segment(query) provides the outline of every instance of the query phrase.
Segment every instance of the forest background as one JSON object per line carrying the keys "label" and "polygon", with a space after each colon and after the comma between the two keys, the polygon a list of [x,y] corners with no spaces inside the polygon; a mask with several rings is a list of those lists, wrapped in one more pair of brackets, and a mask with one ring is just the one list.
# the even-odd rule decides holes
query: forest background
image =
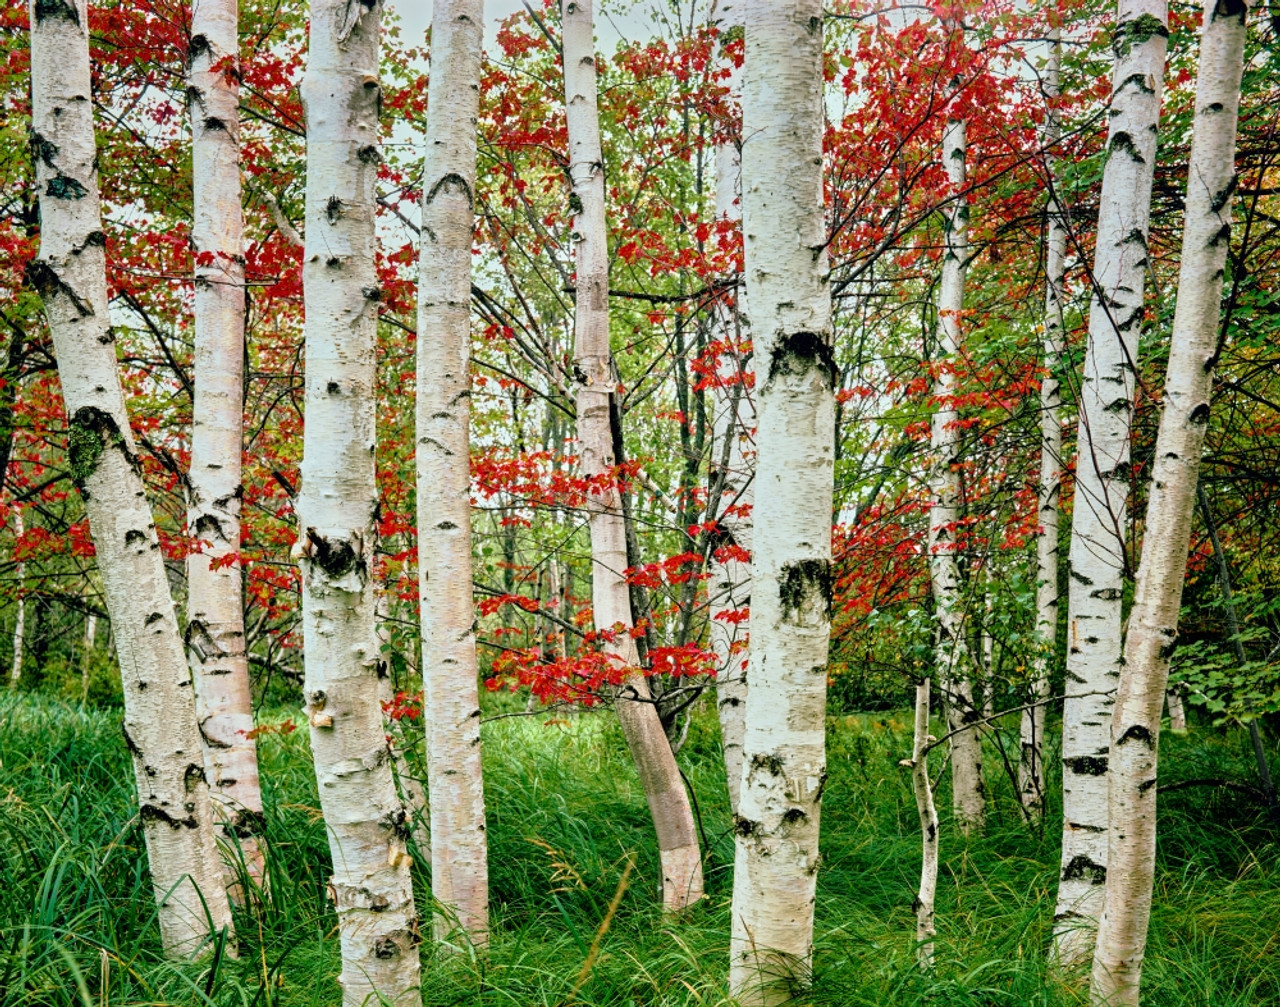
{"label": "forest background", "polygon": [[[928,559],[930,419],[936,410],[937,296],[949,206],[968,205],[972,248],[953,400],[962,433],[957,541],[971,650],[981,655],[980,702],[994,714],[1026,705],[1041,648],[1035,635],[1046,206],[1041,75],[1051,21],[1064,31],[1057,180],[1070,234],[1066,284],[1061,555],[1068,555],[1076,415],[1108,97],[1110,4],[1089,1],[1049,13],[991,2],[968,23],[969,64],[959,98],[968,121],[969,179],[956,190],[939,159],[954,65],[937,11],[837,6],[827,22],[826,177],[837,374],[835,573],[828,698],[833,776],[824,846],[829,874],[815,995],[845,1004],[899,990],[945,1002],[1058,1002],[1041,958],[1057,837],[1018,810],[1016,715],[991,723],[993,825],[944,854],[953,885],[940,908],[944,964],[930,976],[915,970],[908,935],[916,849],[904,710],[913,684],[937,659]],[[28,125],[27,7],[8,2],[2,15],[0,273],[2,302],[0,621],[13,646],[3,739],[6,997],[73,1003],[118,983],[112,1002],[311,1002],[306,970],[327,968],[324,843],[297,734],[301,673],[295,494],[302,446],[301,261],[304,137],[298,87],[305,60],[305,7],[252,1],[241,6],[248,327],[242,543],[247,637],[280,878],[254,925],[257,952],[192,973],[160,962],[126,907],[141,897],[123,749],[111,727],[121,688],[86,521],[66,460],[67,423],[39,298],[24,277],[39,240]],[[440,1003],[502,987],[491,970],[521,972],[526,1002],[714,1002],[718,982],[695,942],[723,943],[724,877],[693,936],[645,937],[643,897],[612,924],[623,945],[579,974],[629,853],[639,855],[637,891],[653,890],[642,811],[613,725],[578,713],[607,704],[611,673],[592,628],[590,555],[573,430],[571,209],[554,3],[511,12],[485,39],[474,293],[473,467],[476,588],[495,886],[511,937],[493,961],[441,962]],[[618,5],[627,34],[602,46],[601,119],[609,191],[612,333],[620,390],[621,466],[635,553],[628,575],[646,672],[698,803],[709,861],[727,867],[729,822],[715,727],[708,561],[736,558],[719,533],[726,503],[716,492],[716,387],[723,358],[743,351],[716,338],[715,313],[741,237],[715,209],[715,145],[734,117],[719,35],[703,4]],[[1275,844],[1243,725],[1259,722],[1273,758],[1280,702],[1280,483],[1278,20],[1266,9],[1250,23],[1240,124],[1237,219],[1228,259],[1222,337],[1201,481],[1230,563],[1244,662],[1235,651],[1209,535],[1195,530],[1172,690],[1189,704],[1190,737],[1172,737],[1162,866],[1155,1003],[1263,1003],[1280,993],[1274,962]],[[184,105],[190,15],[181,2],[95,6],[93,53],[112,316],[136,436],[176,599],[184,594],[191,391],[191,163]],[[389,19],[382,55],[384,162],[380,169],[378,521],[385,659],[398,691],[389,713],[412,761],[420,709],[412,401],[420,153],[427,83],[422,35]],[[1148,306],[1136,376],[1125,604],[1131,596],[1174,306],[1200,8],[1174,4],[1152,212]],[[1052,696],[1066,691],[1067,611],[1062,604],[1050,663]]]}

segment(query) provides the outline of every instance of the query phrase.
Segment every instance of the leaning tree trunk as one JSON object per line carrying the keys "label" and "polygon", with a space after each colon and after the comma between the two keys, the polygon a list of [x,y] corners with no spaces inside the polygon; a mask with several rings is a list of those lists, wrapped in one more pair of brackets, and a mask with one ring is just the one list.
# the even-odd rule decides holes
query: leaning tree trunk
{"label": "leaning tree trunk", "polygon": [[1130,614],[1121,675],[1112,718],[1109,810],[1111,826],[1105,902],[1093,961],[1091,999],[1098,1007],[1137,1007],[1152,897],[1156,840],[1157,760],[1162,708],[1170,661],[1175,644],[1203,444],[1209,418],[1213,368],[1216,359],[1224,270],[1230,239],[1231,202],[1237,183],[1234,166],[1248,6],[1244,0],[1207,0],[1203,19],[1178,292],[1134,603]]}
{"label": "leaning tree trunk", "polygon": [[1055,922],[1055,955],[1064,965],[1086,961],[1093,946],[1093,930],[1101,912],[1107,869],[1108,818],[1107,809],[1111,708],[1121,662],[1121,615],[1135,363],[1142,320],[1152,182],[1167,36],[1165,0],[1120,0],[1113,44],[1115,56],[1106,163],[1103,175],[1085,365],[1081,388],[1075,499],[1071,530],[1067,662],[1063,738],[1063,837]]}
{"label": "leaning tree trunk", "polygon": [[224,835],[241,850],[246,873],[257,882],[264,869],[258,841],[263,819],[244,624],[240,549],[241,467],[244,388],[244,328],[246,297],[240,172],[238,0],[195,0],[192,5],[192,33],[188,95],[191,115],[194,192],[192,242],[195,255],[194,331],[194,394],[189,492],[188,534],[199,543],[188,558],[189,581],[187,651],[195,682],[206,769]]}
{"label": "leaning tree trunk", "polygon": [[56,354],[69,425],[69,464],[85,503],[117,647],[125,707],[124,732],[136,773],[143,830],[159,913],[162,942],[167,953],[178,958],[198,952],[214,932],[231,926],[214,829],[214,814],[204,770],[192,683],[120,383],[110,321],[90,82],[88,10],[84,0],[33,0],[31,7],[32,136],[42,225],[39,257],[29,268],[29,279],[43,299]]}
{"label": "leaning tree trunk", "polygon": [[[750,563],[738,550],[750,550],[752,537],[753,471],[743,452],[755,426],[754,403],[745,376],[746,362],[739,350],[741,335],[739,324],[744,306],[741,263],[735,263],[734,273],[725,279],[737,281],[733,292],[718,302],[713,320],[713,340],[720,344],[720,360],[714,391],[714,464],[718,471],[720,512],[717,516],[718,533],[709,564],[710,619],[709,641],[717,662],[716,693],[731,812],[737,815],[742,775],[742,757],[747,678],[746,646],[749,624],[745,617],[751,589]],[[741,177],[740,132],[722,137],[716,148],[716,218],[741,227]],[[722,8],[721,35],[724,45],[742,35],[741,9]],[[741,73],[731,65],[729,87],[733,96],[740,96]]]}
{"label": "leaning tree trunk", "polygon": [[953,203],[946,220],[946,245],[938,303],[937,346],[933,395],[937,403],[932,417],[931,446],[934,458],[930,479],[931,502],[929,536],[930,568],[933,594],[938,616],[937,665],[946,697],[952,757],[953,810],[959,830],[965,834],[981,829],[985,820],[985,786],[982,761],[981,734],[976,727],[965,728],[981,718],[974,706],[972,683],[965,669],[974,665],[967,655],[956,537],[960,491],[959,470],[960,446],[953,366],[963,341],[961,323],[968,252],[968,206],[965,194],[966,125],[963,119],[949,118],[943,134],[942,158],[953,192]]}
{"label": "leaning tree trunk", "polygon": [[1061,48],[1060,30],[1056,25],[1049,30],[1050,52],[1041,87],[1046,106],[1046,118],[1043,136],[1045,174],[1049,187],[1046,246],[1046,295],[1043,348],[1044,352],[1041,392],[1041,440],[1038,503],[1040,530],[1037,540],[1036,643],[1028,700],[1036,705],[1022,712],[1019,787],[1020,802],[1029,822],[1038,823],[1043,820],[1045,791],[1043,764],[1045,714],[1052,660],[1056,647],[1059,592],[1058,584],[1059,518],[1061,487],[1061,452],[1060,387],[1057,375],[1062,353],[1064,326],[1063,294],[1067,238],[1056,152],[1062,134],[1059,109]]}
{"label": "leaning tree trunk", "polygon": [[752,632],[743,757],[744,773],[735,825],[736,851],[732,904],[730,990],[746,1006],[787,1003],[807,981],[811,965],[821,797],[825,779],[825,707],[830,619],[835,376],[823,206],[823,9],[820,0],[781,0],[747,6],[742,172],[745,273],[759,392],[751,612]]}
{"label": "leaning tree trunk", "polygon": [[592,556],[592,598],[596,629],[611,636],[604,649],[627,673],[615,708],[643,786],[655,826],[662,863],[664,907],[677,912],[703,897],[702,864],[690,802],[679,770],[643,674],[639,672],[628,586],[624,576],[627,560],[625,529],[619,489],[610,474],[615,462],[610,416],[617,379],[611,353],[609,324],[607,231],[602,153],[598,114],[591,0],[562,0],[562,39],[570,170],[575,204],[574,224],[576,272],[575,344],[576,406],[583,475],[595,484],[588,501]]}
{"label": "leaning tree trunk", "polygon": [[476,946],[488,942],[487,853],[473,600],[470,492],[470,299],[483,13],[483,0],[435,0],[433,20],[420,257],[417,383],[417,471],[418,547],[423,648],[424,713],[426,722],[433,896],[438,905],[434,931],[441,942],[456,934]]}
{"label": "leaning tree trunk", "polygon": [[314,762],[333,865],[332,889],[338,915],[344,1004],[358,1007],[378,995],[399,1004],[420,1004],[417,922],[405,848],[407,825],[388,761],[382,714],[378,701],[374,582],[376,489],[375,361],[378,291],[375,258],[375,184],[379,161],[379,40],[381,3],[316,0],[311,5],[309,56],[302,88],[307,130],[306,245],[304,255],[306,414],[301,487],[297,501],[301,537],[294,549],[302,570],[305,690]]}

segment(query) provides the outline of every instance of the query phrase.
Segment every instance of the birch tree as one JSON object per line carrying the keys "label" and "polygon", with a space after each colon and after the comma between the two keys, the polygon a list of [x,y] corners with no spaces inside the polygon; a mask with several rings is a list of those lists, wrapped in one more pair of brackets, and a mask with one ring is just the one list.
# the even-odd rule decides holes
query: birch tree
{"label": "birch tree", "polygon": [[577,421],[582,475],[595,483],[588,502],[592,558],[592,602],[596,629],[608,635],[606,653],[628,672],[616,701],[617,714],[644,789],[656,830],[662,866],[664,908],[676,912],[700,900],[703,893],[701,857],[691,807],[678,767],[638,661],[629,592],[624,573],[628,565],[622,501],[611,471],[615,464],[611,413],[617,408],[614,392],[618,380],[610,346],[607,230],[603,161],[599,123],[591,0],[562,0],[562,47],[570,171],[574,203],[573,235],[576,272],[574,361]]}
{"label": "birch tree", "polygon": [[423,648],[424,709],[427,740],[433,895],[443,912],[436,916],[436,936],[445,941],[456,928],[477,946],[487,941],[487,858],[473,599],[470,494],[470,296],[483,14],[483,0],[436,0],[433,13],[420,257],[417,380],[417,471],[418,549]]}
{"label": "birch tree", "polygon": [[[742,295],[741,266],[737,263],[734,277],[725,278],[737,281],[733,301],[726,297],[716,305],[713,339],[725,346],[714,389],[716,460],[721,509],[717,522],[723,533],[720,542],[750,551],[752,536],[753,474],[744,453],[755,426],[755,408],[744,378],[745,362],[734,348],[740,343],[740,326],[746,299]],[[710,644],[716,659],[716,697],[732,814],[737,814],[742,775],[742,751],[747,683],[745,645],[750,624],[741,616],[751,597],[750,563],[736,556],[719,562],[713,553],[710,564]],[[741,135],[724,135],[716,145],[716,218],[741,226]],[[742,33],[743,17],[741,3],[719,7],[722,48]],[[740,101],[741,71],[730,65],[729,90]]]}
{"label": "birch tree", "polygon": [[985,820],[985,786],[980,732],[975,728],[960,730],[981,718],[974,705],[973,684],[965,669],[973,663],[967,656],[956,533],[959,516],[960,485],[958,467],[961,449],[955,398],[954,363],[963,341],[961,325],[968,254],[968,206],[963,192],[966,174],[966,123],[952,115],[945,126],[942,147],[943,162],[954,197],[946,218],[946,244],[938,302],[937,344],[934,365],[933,397],[937,403],[931,419],[932,469],[930,473],[931,504],[929,534],[930,569],[933,595],[938,617],[937,665],[945,694],[949,731],[954,733],[951,741],[953,809],[958,828],[965,834],[982,828]]}
{"label": "birch tree", "polygon": [[194,385],[188,527],[195,544],[188,560],[188,603],[187,650],[195,682],[207,773],[223,831],[241,851],[249,877],[261,879],[263,866],[258,844],[263,808],[253,728],[253,712],[244,626],[241,567],[239,562],[246,299],[240,169],[238,6],[236,0],[193,0],[188,97],[192,134],[195,277],[194,308]]}
{"label": "birch tree", "polygon": [[333,863],[332,890],[338,916],[344,1005],[358,1007],[377,995],[401,1006],[420,1004],[417,922],[405,848],[406,816],[397,797],[378,699],[374,582],[377,491],[375,481],[375,345],[378,293],[375,253],[375,184],[379,161],[379,42],[381,3],[352,0],[316,0],[311,5],[308,62],[301,89],[306,120],[307,166],[304,266],[306,411],[301,486],[296,502],[301,533],[294,550],[302,572],[306,707],[319,792]]}
{"label": "birch tree", "polygon": [[39,257],[29,267],[28,278],[42,298],[52,337],[69,425],[69,465],[87,512],[118,654],[125,710],[123,728],[137,779],[139,808],[164,950],[177,958],[199,952],[216,932],[232,924],[215,836],[213,808],[204,771],[194,692],[119,378],[109,310],[90,79],[88,10],[85,0],[31,0],[32,137],[41,220]]}
{"label": "birch tree", "polygon": [[1113,40],[1114,56],[1106,159],[1102,183],[1087,344],[1081,389],[1076,478],[1069,561],[1067,691],[1063,717],[1063,837],[1055,922],[1055,955],[1066,965],[1088,958],[1101,908],[1107,869],[1107,782],[1112,697],[1119,676],[1126,503],[1129,490],[1130,436],[1134,389],[1134,368],[1142,319],[1152,183],[1167,37],[1165,0],[1120,0]]}
{"label": "birch tree", "polygon": [[[25,623],[26,609],[23,591],[26,577],[26,561],[19,560],[15,564],[15,577],[18,589],[15,605],[15,621],[12,640],[12,660],[10,676],[10,687],[16,687],[21,680],[23,659],[25,651]],[[14,506],[13,511],[13,529],[16,540],[21,538],[25,533],[23,513],[20,506]]]}
{"label": "birch tree", "polygon": [[1177,301],[1148,501],[1142,552],[1111,726],[1109,813],[1111,824],[1105,900],[1093,962],[1091,996],[1094,1004],[1110,1007],[1137,1007],[1152,897],[1156,841],[1157,761],[1161,715],[1171,655],[1175,647],[1203,443],[1208,423],[1226,258],[1230,242],[1232,198],[1237,185],[1234,165],[1248,5],[1246,0],[1206,0],[1203,17]]}
{"label": "birch tree", "polygon": [[781,0],[748,5],[746,12],[742,169],[745,274],[758,381],[757,484],[752,565],[752,628],[739,811],[735,819],[736,849],[732,904],[730,990],[746,1006],[787,1003],[807,981],[811,965],[821,797],[825,779],[825,706],[830,618],[835,376],[823,206],[823,11],[820,0]]}
{"label": "birch tree", "polygon": [[927,754],[932,739],[929,734],[931,680],[927,675],[916,684],[912,756],[909,761],[922,838],[921,878],[914,906],[917,922],[916,938],[918,946],[917,955],[921,965],[928,967],[932,964],[934,952],[935,924],[935,908],[938,868],[938,819],[928,767]]}
{"label": "birch tree", "polygon": [[1044,168],[1049,187],[1046,221],[1046,299],[1043,326],[1043,374],[1040,392],[1041,446],[1038,491],[1038,511],[1041,530],[1037,538],[1036,645],[1029,700],[1036,705],[1022,712],[1020,727],[1019,795],[1027,820],[1038,823],[1043,817],[1045,786],[1043,766],[1045,723],[1045,702],[1048,698],[1051,663],[1056,647],[1059,593],[1058,584],[1059,524],[1062,445],[1060,409],[1061,396],[1057,372],[1061,362],[1064,327],[1063,294],[1067,238],[1056,152],[1061,136],[1061,120],[1057,102],[1060,92],[1061,43],[1060,28],[1055,25],[1048,33],[1050,52],[1040,87],[1047,108],[1043,134]]}

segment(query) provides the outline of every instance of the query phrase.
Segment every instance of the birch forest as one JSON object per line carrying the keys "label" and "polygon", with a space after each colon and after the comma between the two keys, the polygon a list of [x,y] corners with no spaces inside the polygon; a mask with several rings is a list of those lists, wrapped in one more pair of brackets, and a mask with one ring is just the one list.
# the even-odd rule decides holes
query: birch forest
{"label": "birch forest", "polygon": [[1274,0],[2,0],[0,31],[0,1007],[1263,1007],[1280,1004],[1280,6]]}

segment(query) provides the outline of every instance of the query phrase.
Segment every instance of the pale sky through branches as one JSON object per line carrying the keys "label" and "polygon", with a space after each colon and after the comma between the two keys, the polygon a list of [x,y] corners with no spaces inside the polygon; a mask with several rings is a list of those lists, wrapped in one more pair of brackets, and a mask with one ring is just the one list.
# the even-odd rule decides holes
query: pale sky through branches
{"label": "pale sky through branches", "polygon": [[[623,14],[597,10],[597,45],[609,52],[623,34],[633,37],[652,23],[652,18],[643,11],[630,12]],[[422,38],[430,24],[432,8],[431,0],[387,0],[386,8],[400,16],[404,40],[415,43]],[[522,0],[485,0],[485,48],[492,46],[499,24],[512,14],[524,9]],[[541,4],[534,3],[535,11]]]}

